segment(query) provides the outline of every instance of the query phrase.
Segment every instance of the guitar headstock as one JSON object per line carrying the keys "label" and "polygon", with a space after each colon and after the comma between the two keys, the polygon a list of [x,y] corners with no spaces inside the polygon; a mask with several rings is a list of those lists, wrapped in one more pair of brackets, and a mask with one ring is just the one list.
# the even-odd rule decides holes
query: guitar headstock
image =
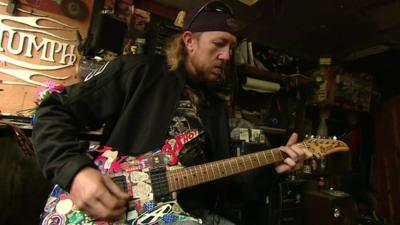
{"label": "guitar headstock", "polygon": [[304,148],[311,152],[315,158],[319,158],[336,152],[348,151],[349,149],[348,145],[344,142],[336,139],[336,138],[329,139],[319,138],[315,138],[311,137],[311,138],[306,139],[302,142],[296,144],[299,148]]}

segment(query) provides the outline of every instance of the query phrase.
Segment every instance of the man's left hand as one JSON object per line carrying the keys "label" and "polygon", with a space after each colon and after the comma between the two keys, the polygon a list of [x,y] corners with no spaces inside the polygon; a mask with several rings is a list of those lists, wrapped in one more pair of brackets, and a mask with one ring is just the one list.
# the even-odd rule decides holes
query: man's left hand
{"label": "man's left hand", "polygon": [[304,160],[308,159],[312,157],[312,153],[307,150],[298,148],[293,144],[297,143],[298,137],[297,133],[293,133],[289,139],[286,145],[287,146],[281,146],[280,149],[282,152],[286,153],[288,157],[284,159],[284,161],[280,164],[275,167],[276,172],[281,174],[286,172],[293,171],[300,168],[303,164]]}

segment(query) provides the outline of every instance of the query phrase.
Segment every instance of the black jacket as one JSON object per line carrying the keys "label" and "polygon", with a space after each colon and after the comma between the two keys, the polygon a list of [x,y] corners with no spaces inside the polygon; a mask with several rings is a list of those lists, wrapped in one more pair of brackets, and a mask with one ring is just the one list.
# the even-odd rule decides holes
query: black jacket
{"label": "black jacket", "polygon": [[[90,158],[86,156],[78,138],[79,134],[82,130],[101,128],[104,124],[104,144],[118,149],[122,155],[137,155],[161,147],[165,138],[171,118],[186,81],[186,72],[183,67],[175,71],[169,70],[162,57],[146,56],[123,56],[110,62],[100,73],[88,80],[68,87],[60,94],[52,93],[40,106],[37,110],[33,127],[33,142],[35,151],[45,177],[64,188],[68,190],[71,182],[76,173],[85,166],[93,166]],[[203,119],[205,124],[209,139],[212,159],[218,159],[228,156],[229,142],[229,135],[228,124],[224,106],[220,100],[210,93],[207,104],[207,109]]]}

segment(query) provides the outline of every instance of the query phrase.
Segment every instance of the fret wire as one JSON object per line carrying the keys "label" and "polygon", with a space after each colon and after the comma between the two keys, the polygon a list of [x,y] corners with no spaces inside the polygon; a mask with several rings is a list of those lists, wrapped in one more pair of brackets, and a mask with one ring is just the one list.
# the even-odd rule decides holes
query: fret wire
{"label": "fret wire", "polygon": [[194,183],[198,184],[199,182],[197,176],[198,175],[197,172],[197,167],[193,167],[194,173],[192,175],[194,179]]}
{"label": "fret wire", "polygon": [[262,160],[264,164],[267,164],[268,162],[266,154],[266,151],[264,151],[262,152],[263,156]]}
{"label": "fret wire", "polygon": [[183,186],[186,186],[188,181],[187,178],[187,171],[186,170],[182,170],[183,180]]}
{"label": "fret wire", "polygon": [[259,164],[259,166],[263,166],[262,165],[259,159],[259,153],[258,153],[255,155]]}
{"label": "fret wire", "polygon": [[202,175],[204,181],[209,180],[209,176],[207,168],[205,165],[201,165]]}
{"label": "fret wire", "polygon": [[203,182],[203,178],[202,177],[203,175],[201,165],[197,165],[199,166],[196,166],[195,170],[196,172],[196,176],[198,184]]}
{"label": "fret wire", "polygon": [[[205,180],[209,180],[209,175],[208,170],[206,166],[207,165],[204,165],[200,166],[205,168],[202,168],[203,174],[204,181]],[[204,175],[208,176],[207,177],[206,179]]]}
{"label": "fret wire", "polygon": [[218,173],[218,178],[221,177],[221,173],[220,168],[218,165],[214,164],[214,169],[216,166]]}
{"label": "fret wire", "polygon": [[173,185],[174,185],[172,181],[171,180],[171,176],[172,176],[170,172],[171,171],[167,171],[167,177],[169,190],[170,190],[174,189]]}
{"label": "fret wire", "polygon": [[242,163],[241,166],[241,170],[243,170],[246,166],[245,167],[246,163],[246,159],[247,157],[245,154],[242,158],[241,156]]}
{"label": "fret wire", "polygon": [[[193,173],[191,173],[190,176],[190,180],[191,180],[193,185],[197,184],[196,183],[196,180],[193,178],[195,178]],[[195,167],[194,167],[189,170],[192,172],[193,172],[193,171]]]}
{"label": "fret wire", "polygon": [[238,167],[238,171],[240,171],[242,167],[243,162],[243,158],[239,158],[238,160],[239,164]]}
{"label": "fret wire", "polygon": [[182,174],[183,180],[182,178],[183,186],[183,187],[187,186],[188,182],[187,177],[187,171],[186,170],[182,170]]}
{"label": "fret wire", "polygon": [[211,163],[209,168],[211,169],[211,170],[213,174],[213,177],[210,179],[214,179],[216,177],[215,174],[214,170],[212,166],[212,165]]}
{"label": "fret wire", "polygon": [[203,176],[203,170],[201,166],[203,165],[199,165],[198,167],[197,174],[198,181],[199,183],[203,183],[203,179],[204,181]]}
{"label": "fret wire", "polygon": [[174,185],[174,190],[177,190],[179,186],[178,187],[179,178],[177,177],[177,173],[175,169],[173,172],[172,170],[173,178],[172,176],[173,182],[172,182]]}
{"label": "fret wire", "polygon": [[196,166],[195,170],[196,172],[196,174],[197,184],[202,183],[202,177],[201,179],[202,173],[201,168],[200,166]]}
{"label": "fret wire", "polygon": [[221,178],[223,173],[221,172],[223,171],[222,167],[217,164],[213,165],[216,167],[217,167],[218,171],[218,178]]}
{"label": "fret wire", "polygon": [[250,163],[252,167],[253,168],[254,168],[253,161],[252,163],[251,155],[248,155],[249,161],[250,159]]}
{"label": "fret wire", "polygon": [[193,167],[194,173],[192,175],[193,179],[195,184],[198,184],[197,173],[197,168],[195,167]]}
{"label": "fret wire", "polygon": [[193,184],[194,186],[195,183],[193,177],[193,172],[192,174],[193,168],[190,168],[187,172],[186,170],[189,184]]}
{"label": "fret wire", "polygon": [[239,162],[238,158],[239,159],[238,157],[235,161],[236,161],[236,173],[240,171]]}
{"label": "fret wire", "polygon": [[274,155],[274,150],[272,150],[271,153],[274,161],[276,161],[275,154]]}
{"label": "fret wire", "polygon": [[175,173],[176,187],[178,190],[180,186],[180,181],[181,177],[180,179],[180,174],[179,170],[176,170]]}
{"label": "fret wire", "polygon": [[227,160],[228,163],[231,170],[230,174],[233,174],[231,162],[231,160]]}
{"label": "fret wire", "polygon": [[183,182],[183,177],[181,172],[179,169],[177,173],[178,173],[178,181],[180,189],[182,186],[183,188],[182,180]]}
{"label": "fret wire", "polygon": [[168,182],[170,186],[171,184],[171,190],[175,190],[176,189],[176,185],[174,179],[174,175],[173,171],[169,171],[168,174]]}
{"label": "fret wire", "polygon": [[263,153],[264,157],[266,163],[268,163],[268,159],[266,153],[268,152],[264,151]]}
{"label": "fret wire", "polygon": [[257,166],[257,162],[258,162],[255,154],[252,154],[251,156],[252,160],[256,166],[254,167],[258,167],[261,165],[258,164]]}
{"label": "fret wire", "polygon": [[208,180],[211,180],[210,177],[209,171],[207,166],[205,165],[204,165],[207,176]]}
{"label": "fret wire", "polygon": [[217,169],[217,175],[214,180],[219,179],[217,178],[221,177],[221,174],[220,169],[213,161],[213,167]]}
{"label": "fret wire", "polygon": [[231,175],[234,173],[232,171],[231,160],[227,160],[227,162],[229,166],[230,170],[229,174]]}
{"label": "fret wire", "polygon": [[225,163],[226,163],[224,159],[221,163],[221,167],[222,171],[221,177],[225,177],[227,173],[227,171]]}
{"label": "fret wire", "polygon": [[168,179],[168,183],[169,183],[170,190],[174,190],[176,189],[174,180],[174,176],[173,171],[168,171],[167,175]]}
{"label": "fret wire", "polygon": [[201,165],[197,166],[195,167],[197,167],[196,170],[197,171],[196,175],[198,183],[203,183],[203,181],[202,174],[203,176]]}
{"label": "fret wire", "polygon": [[177,178],[176,171],[170,171],[171,181],[172,179],[171,184],[172,186],[173,184],[173,189],[176,190],[178,189],[178,185],[177,182],[178,184]]}
{"label": "fret wire", "polygon": [[186,170],[182,170],[181,172],[182,174],[182,184],[183,186],[181,187],[185,187],[187,184],[187,177]]}
{"label": "fret wire", "polygon": [[188,182],[189,182],[188,179],[187,170],[182,170],[183,178],[183,185],[186,186],[187,186]]}
{"label": "fret wire", "polygon": [[223,170],[223,175],[226,175],[227,174],[227,170],[225,165],[225,161],[221,161],[223,162],[221,163],[224,169]]}
{"label": "fret wire", "polygon": [[212,174],[211,180],[214,180],[216,178],[216,174],[214,170],[213,164],[211,164],[213,163],[209,164],[209,169],[211,170],[213,175]]}
{"label": "fret wire", "polygon": [[231,162],[233,160],[230,159],[226,161],[228,163],[230,172],[229,173],[231,176],[233,174]]}
{"label": "fret wire", "polygon": [[177,175],[176,169],[174,172],[173,170],[174,178],[174,183],[173,181],[175,188],[173,189],[177,190],[179,186],[179,177]]}
{"label": "fret wire", "polygon": [[264,152],[266,163],[270,163],[268,162],[272,159],[271,158],[270,152],[266,151],[268,152]]}
{"label": "fret wire", "polygon": [[201,172],[203,172],[201,166],[198,166],[197,171],[198,171],[197,174],[198,172],[197,177],[199,183],[203,183],[204,181],[203,177],[203,173]]}
{"label": "fret wire", "polygon": [[[236,164],[236,170],[238,168],[239,162],[238,164],[238,159],[236,157],[235,160],[234,160]],[[235,170],[235,172],[236,172],[236,171]]]}

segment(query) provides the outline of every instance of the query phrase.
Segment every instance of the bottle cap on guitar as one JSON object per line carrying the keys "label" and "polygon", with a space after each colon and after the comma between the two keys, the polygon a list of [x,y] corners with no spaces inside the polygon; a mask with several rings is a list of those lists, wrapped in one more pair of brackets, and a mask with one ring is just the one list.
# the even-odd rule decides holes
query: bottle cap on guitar
{"label": "bottle cap on guitar", "polygon": [[67,214],[72,210],[73,204],[72,200],[68,199],[63,199],[65,200],[61,200],[57,203],[56,208],[57,213],[59,213],[61,215],[65,215]]}

